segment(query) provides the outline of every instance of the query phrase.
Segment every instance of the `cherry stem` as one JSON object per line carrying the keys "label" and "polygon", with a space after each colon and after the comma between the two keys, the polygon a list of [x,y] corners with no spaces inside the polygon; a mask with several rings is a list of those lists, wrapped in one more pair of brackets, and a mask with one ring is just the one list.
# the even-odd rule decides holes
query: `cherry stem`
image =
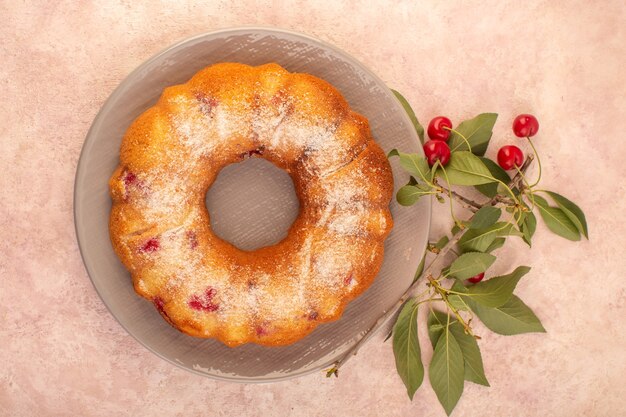
{"label": "cherry stem", "polygon": [[422,304],[429,302],[440,301],[444,301],[444,299],[442,298],[437,298],[433,296],[432,296],[428,298],[420,301],[416,303],[416,307]]}
{"label": "cherry stem", "polygon": [[535,192],[529,184],[526,178],[517,166],[515,166],[516,169],[518,173],[523,178],[524,188],[526,189],[520,190],[522,192],[528,196],[531,202],[532,208],[531,206],[530,211],[534,210],[536,204],[535,203],[534,194]]}
{"label": "cherry stem", "polygon": [[434,188],[434,184],[432,183],[432,179],[431,177],[431,181],[428,181],[420,170],[418,170],[419,175],[422,180],[428,185],[432,188]]}
{"label": "cherry stem", "polygon": [[[455,133],[461,137],[464,141],[468,148],[468,152],[472,152],[471,146],[467,138],[462,134],[456,130],[444,126],[443,129]],[[460,145],[460,144],[456,146],[455,147],[451,152],[455,151]]]}
{"label": "cherry stem", "polygon": [[528,168],[534,159],[535,158],[533,154],[530,153],[520,168],[516,167],[517,173],[509,183],[508,185],[503,183],[502,181],[496,179],[497,182],[504,186],[505,186],[507,193],[511,195],[513,199],[499,195],[496,195],[492,200],[496,199],[493,205],[497,203],[503,203],[508,205],[517,206],[520,202],[515,195],[511,189],[518,188],[522,193],[523,189],[523,185],[519,185],[525,181],[525,173]]}
{"label": "cherry stem", "polygon": [[528,155],[522,166],[517,169],[517,172],[509,184],[511,188],[516,188],[520,189],[520,183],[524,181],[526,171],[536,156],[532,155]]}
{"label": "cherry stem", "polygon": [[[378,318],[370,328],[363,333],[353,347],[347,350],[333,365],[326,373],[327,378],[333,375],[337,376],[339,370],[349,359],[357,354],[360,349],[375,333],[379,328],[383,326],[390,317],[394,316],[406,301],[413,296],[422,280],[416,279],[406,290],[395,304]],[[454,247],[465,233],[465,229],[461,228],[458,232],[454,234],[448,242],[439,252],[422,273],[422,276],[433,277],[433,272],[435,268]],[[524,174],[534,159],[530,154],[520,168],[520,171],[511,180],[507,186],[511,188],[518,188]],[[494,205],[498,203],[497,195],[483,206]],[[468,220],[470,222],[474,215]]]}
{"label": "cherry stem", "polygon": [[[456,308],[452,306],[448,298],[449,294],[457,294],[461,295],[461,293],[454,291],[448,290],[440,285],[432,276],[428,277],[429,282],[435,290],[441,297],[445,303],[449,311],[451,311],[464,328],[466,334],[476,337],[468,323],[464,319]],[[448,317],[449,320],[449,314]]]}
{"label": "cherry stem", "polygon": [[542,174],[542,167],[540,159],[537,151],[532,141],[529,136],[527,137],[529,144],[530,144],[535,156],[536,156],[538,165],[538,176],[537,180],[528,188],[532,188],[539,184]]}
{"label": "cherry stem", "polygon": [[452,203],[453,198],[451,188],[451,186],[446,172],[445,169],[438,159],[435,165],[436,168],[437,164],[441,167],[442,172],[445,178],[448,188],[447,190],[448,192],[450,206],[450,210],[451,216],[454,221],[456,225],[460,224],[454,213],[454,211]]}

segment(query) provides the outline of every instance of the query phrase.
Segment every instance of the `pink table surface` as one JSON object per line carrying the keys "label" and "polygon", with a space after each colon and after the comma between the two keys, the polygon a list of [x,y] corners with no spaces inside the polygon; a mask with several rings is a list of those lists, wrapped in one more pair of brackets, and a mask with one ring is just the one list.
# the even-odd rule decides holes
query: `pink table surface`
{"label": "pink table surface", "polygon": [[[226,27],[254,24],[294,29],[321,38],[349,52],[409,98],[423,122],[441,113],[457,121],[483,111],[500,112],[492,147],[515,140],[509,130],[511,120],[520,112],[536,113],[542,126],[537,139],[545,163],[545,188],[558,190],[578,202],[588,215],[592,240],[573,244],[554,236],[540,223],[534,248],[515,243],[500,252],[501,264],[532,264],[532,273],[519,284],[518,292],[541,318],[548,332],[512,337],[496,336],[477,323],[490,389],[468,383],[454,416],[608,416],[626,412],[626,344],[625,235],[626,77],[626,4],[621,1],[437,2],[313,2],[168,2],[33,2],[0,1],[0,53],[0,237],[0,416],[82,415],[146,415],[443,416],[443,412],[427,381],[411,403],[395,371],[391,345],[376,337],[342,371],[339,379],[325,379],[320,373],[277,384],[252,385],[218,382],[186,372],[156,357],[123,331],[99,299],[82,265],[74,233],[72,199],[75,169],[85,134],[103,101],[130,71],[162,48],[189,36]],[[442,220],[434,222],[433,238],[443,230]],[[424,342],[422,355],[428,361],[433,350]]]}

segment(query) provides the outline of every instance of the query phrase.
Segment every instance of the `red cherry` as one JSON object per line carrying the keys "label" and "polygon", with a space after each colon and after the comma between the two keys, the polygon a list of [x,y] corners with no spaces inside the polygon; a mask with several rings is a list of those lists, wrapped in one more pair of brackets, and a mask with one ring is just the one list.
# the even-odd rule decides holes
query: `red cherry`
{"label": "red cherry", "polygon": [[513,145],[508,145],[502,147],[498,152],[497,157],[498,163],[504,170],[508,170],[512,169],[516,166],[520,168],[524,161],[524,156],[521,150],[517,147]]}
{"label": "red cherry", "polygon": [[450,130],[447,130],[452,128],[452,124],[450,120],[446,117],[442,116],[437,116],[431,120],[428,126],[427,132],[430,139],[435,140],[439,140],[448,141],[450,134]]}
{"label": "red cherry", "polygon": [[269,330],[266,324],[261,324],[256,326],[255,327],[255,332],[257,336],[261,337],[269,334]]}
{"label": "red cherry", "polygon": [[153,302],[158,311],[163,315],[168,318],[170,318],[169,317],[167,313],[164,309],[165,304],[164,301],[161,297],[157,296],[153,298]]}
{"label": "red cherry", "polygon": [[473,283],[477,283],[483,280],[485,273],[483,272],[473,277],[468,279],[469,282]]}
{"label": "red cherry", "polygon": [[532,137],[538,132],[539,128],[539,124],[537,119],[533,115],[527,114],[520,114],[514,119],[512,127],[515,135],[519,137]]}
{"label": "red cherry", "polygon": [[192,309],[211,312],[215,311],[219,309],[219,305],[214,303],[213,299],[217,291],[213,287],[208,287],[202,295],[192,295],[188,302],[188,304]]}
{"label": "red cherry", "polygon": [[212,97],[210,97],[205,94],[201,92],[197,92],[195,95],[196,99],[200,102],[200,108],[203,113],[207,115],[211,115],[214,109],[218,104],[218,100]]}
{"label": "red cherry", "polygon": [[197,248],[198,244],[198,241],[197,236],[195,232],[190,230],[186,232],[186,236],[189,242],[189,245],[191,249],[193,249]]}
{"label": "red cherry", "polygon": [[123,178],[124,183],[127,187],[133,184],[137,181],[137,178],[135,174],[131,172],[126,172]]}
{"label": "red cherry", "polygon": [[160,247],[159,239],[155,238],[150,238],[141,248],[141,250],[146,253],[149,253],[157,251]]}
{"label": "red cherry", "polygon": [[438,159],[443,166],[448,164],[451,154],[450,149],[447,144],[443,141],[439,140],[430,140],[425,143],[423,147],[428,164],[432,167]]}

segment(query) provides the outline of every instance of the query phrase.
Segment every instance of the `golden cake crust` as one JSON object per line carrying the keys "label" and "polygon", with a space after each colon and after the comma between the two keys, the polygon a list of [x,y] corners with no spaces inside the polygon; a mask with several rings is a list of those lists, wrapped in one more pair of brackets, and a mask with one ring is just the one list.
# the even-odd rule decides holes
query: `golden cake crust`
{"label": "golden cake crust", "polygon": [[[130,272],[136,292],[152,302],[165,320],[181,331],[192,336],[217,339],[230,346],[252,343],[270,346],[286,345],[301,339],[321,323],[339,319],[347,303],[369,288],[383,261],[383,243],[393,224],[388,207],[394,187],[388,158],[372,138],[367,119],[351,110],[342,95],[327,82],[307,74],[290,73],[275,63],[254,67],[236,63],[220,63],[201,70],[187,83],[166,88],[157,103],[138,117],[125,133],[120,150],[120,164],[109,180],[113,204],[110,217],[110,235],[115,252]],[[286,238],[276,245],[244,252],[213,234],[204,201],[207,190],[223,167],[249,157],[263,157],[291,174],[301,210]]]}

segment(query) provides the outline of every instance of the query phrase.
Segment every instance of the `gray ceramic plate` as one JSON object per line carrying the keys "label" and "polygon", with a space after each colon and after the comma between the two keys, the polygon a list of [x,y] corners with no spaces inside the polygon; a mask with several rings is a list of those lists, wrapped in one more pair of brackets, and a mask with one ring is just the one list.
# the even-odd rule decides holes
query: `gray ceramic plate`
{"label": "gray ceramic plate", "polygon": [[[108,221],[111,204],[108,192],[108,179],[117,165],[121,138],[129,125],[140,113],[154,104],[165,87],[187,81],[197,70],[215,63],[229,61],[257,65],[275,61],[291,72],[305,72],[327,80],[343,94],[354,109],[368,118],[375,138],[385,151],[396,148],[412,152],[421,152],[417,136],[408,117],[392,93],[381,80],[356,60],[340,50],[304,35],[275,29],[242,28],[219,31],[191,38],[169,48],[146,62],[129,75],[110,96],[95,119],[85,141],[78,166],[75,184],[75,221],[78,241],[86,268],[98,293],[111,312],[127,331],[150,350],[170,362],[205,376],[242,382],[282,380],[325,368],[354,344],[357,336],[371,326],[382,312],[392,306],[410,283],[426,244],[430,222],[430,201],[426,199],[409,208],[399,207],[395,201],[391,205],[395,226],[386,243],[384,264],[375,282],[368,291],[350,304],[339,321],[322,325],[306,338],[288,347],[270,348],[253,345],[229,348],[214,340],[199,339],[184,335],[171,327],[161,318],[152,305],[134,293],[128,273],[117,259],[109,240]],[[243,248],[252,248],[276,242],[282,237],[297,213],[298,204],[288,175],[262,160],[254,159],[224,169],[207,195],[207,205],[217,234]],[[396,190],[409,178],[399,168],[397,161],[392,161]]]}

